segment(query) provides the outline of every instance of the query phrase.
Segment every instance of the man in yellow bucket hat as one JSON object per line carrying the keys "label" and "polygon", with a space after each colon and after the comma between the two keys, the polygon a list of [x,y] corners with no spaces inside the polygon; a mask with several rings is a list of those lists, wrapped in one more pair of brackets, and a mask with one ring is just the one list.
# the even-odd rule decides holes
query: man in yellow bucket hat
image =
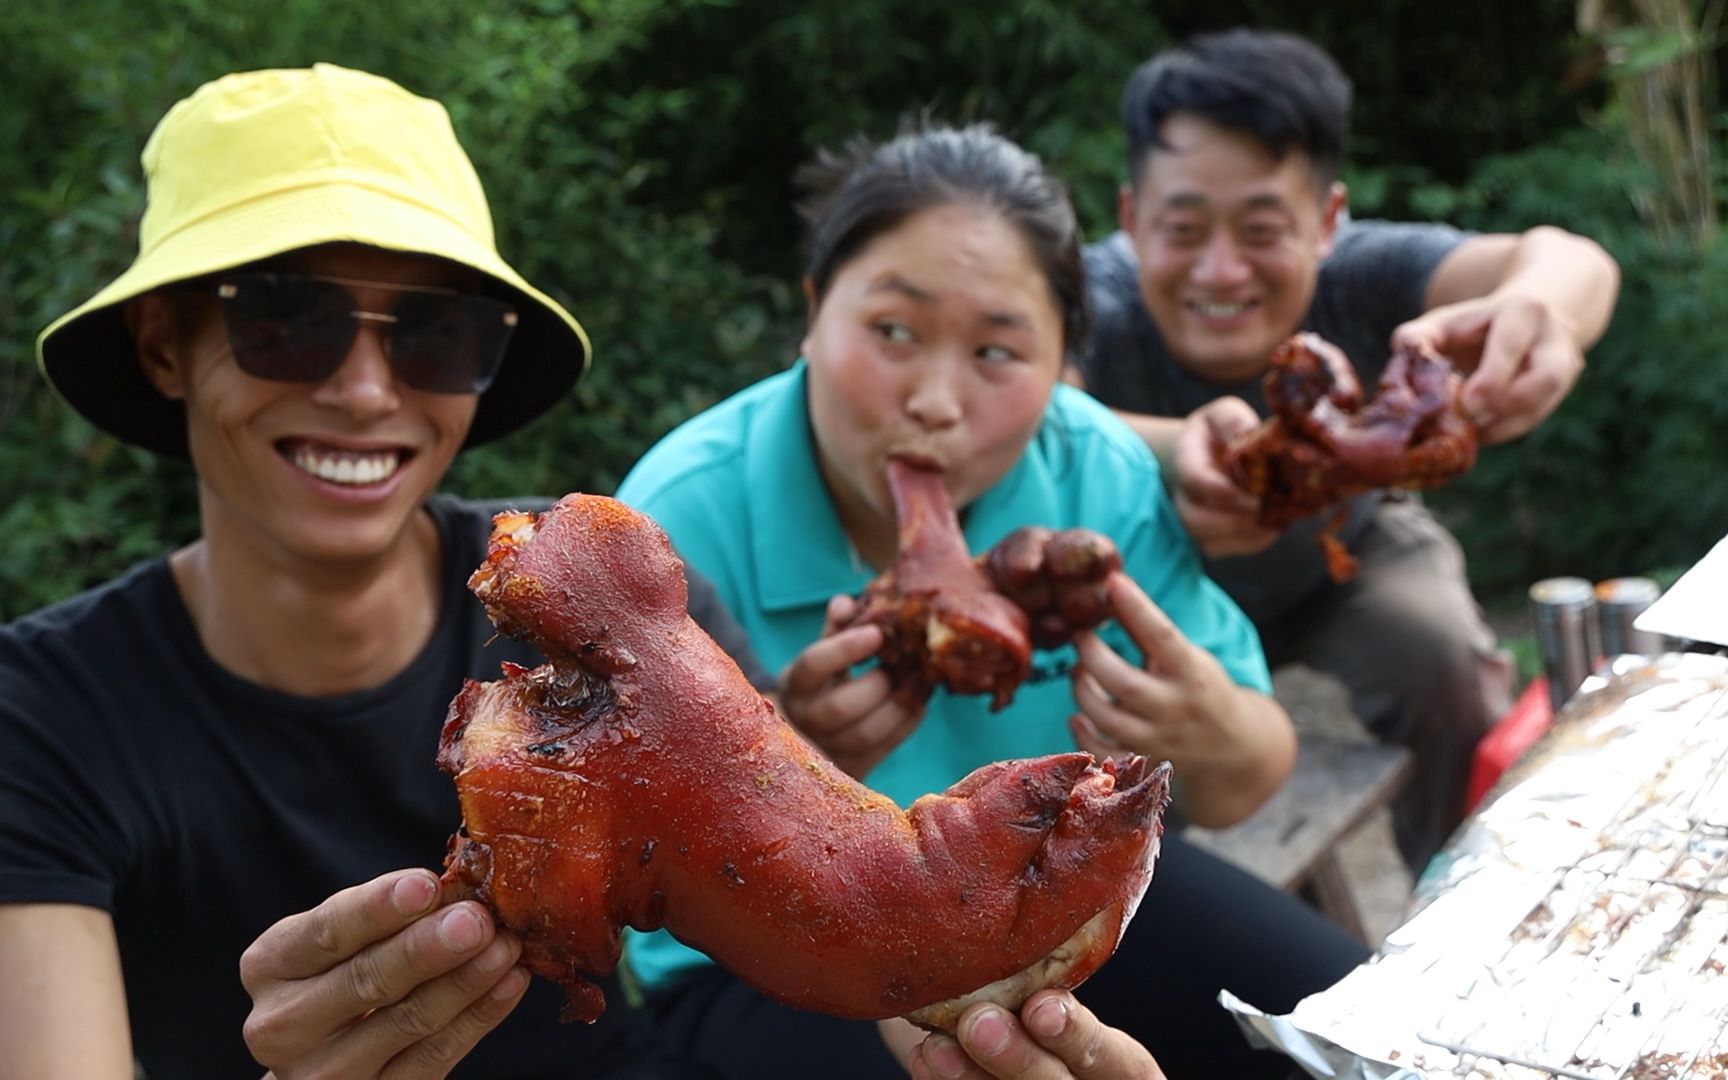
{"label": "man in yellow bucket hat", "polygon": [[[495,678],[500,661],[538,662],[527,648],[494,634],[462,583],[483,555],[491,508],[433,493],[459,450],[513,431],[555,404],[589,363],[589,343],[575,318],[516,273],[497,253],[486,198],[441,106],[374,75],[326,65],[226,75],[171,108],[143,150],[149,193],[136,262],[108,287],[42,332],[38,358],[49,382],[84,418],[118,438],[162,454],[189,456],[198,479],[201,537],[106,585],[0,628],[0,1053],[0,1076],[131,1077],[135,1058],[151,1076],[321,1075],[394,1076],[680,1075],[676,1064],[655,1061],[642,1021],[611,991],[612,1010],[594,1027],[558,1024],[560,992],[519,968],[520,942],[473,902],[441,905],[434,867],[459,816],[452,785],[433,765],[439,724],[462,678]],[[704,582],[692,581],[692,611],[763,686],[769,682]]]}

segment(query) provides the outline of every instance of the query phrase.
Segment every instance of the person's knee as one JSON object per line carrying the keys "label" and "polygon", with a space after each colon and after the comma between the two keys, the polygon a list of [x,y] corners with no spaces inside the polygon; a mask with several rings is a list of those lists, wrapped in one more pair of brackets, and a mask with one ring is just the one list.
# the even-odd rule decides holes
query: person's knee
{"label": "person's knee", "polygon": [[1414,607],[1366,621],[1355,636],[1358,653],[1341,675],[1363,720],[1371,728],[1380,728],[1400,716],[1403,725],[1431,735],[1443,735],[1473,744],[1498,718],[1497,703],[1507,697],[1510,663],[1478,620],[1431,607]]}
{"label": "person's knee", "polygon": [[1417,709],[1433,717],[1436,722],[1473,744],[1498,719],[1492,710],[1497,687],[1502,680],[1499,672],[1505,661],[1497,649],[1460,634],[1434,638],[1427,650],[1409,656],[1404,663],[1410,693]]}

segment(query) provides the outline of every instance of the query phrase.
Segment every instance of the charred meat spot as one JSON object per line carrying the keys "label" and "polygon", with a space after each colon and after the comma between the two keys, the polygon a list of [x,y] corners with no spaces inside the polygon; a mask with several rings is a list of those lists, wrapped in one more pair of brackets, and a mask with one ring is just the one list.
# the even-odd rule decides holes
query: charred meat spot
{"label": "charred meat spot", "polygon": [[544,699],[563,719],[563,723],[568,726],[571,713],[579,713],[583,722],[603,720],[617,710],[616,694],[608,681],[583,670],[561,671],[545,682],[543,689]]}
{"label": "charred meat spot", "polygon": [[524,748],[526,753],[537,756],[551,758],[561,756],[565,748],[563,743],[555,740],[546,742],[531,744]]}
{"label": "charred meat spot", "polygon": [[523,712],[534,721],[542,738],[539,745],[549,746],[610,717],[617,709],[616,695],[605,681],[584,673],[568,674],[547,666],[534,671],[531,689],[522,695]]}
{"label": "charred meat spot", "polygon": [[465,840],[454,853],[454,863],[452,867],[460,880],[471,886],[484,886],[489,884],[491,876],[491,849],[486,845]]}
{"label": "charred meat spot", "polygon": [[1020,877],[1019,882],[1022,886],[1030,888],[1041,884],[1045,877],[1045,869],[1037,857],[1028,862]]}
{"label": "charred meat spot", "polygon": [[1046,832],[1054,826],[1064,808],[1062,804],[1047,801],[1039,805],[1033,815],[1009,823],[1012,827],[1035,832]]}
{"label": "charred meat spot", "polygon": [[[599,640],[584,640],[577,647],[577,663],[598,667],[604,659],[604,643]],[[601,636],[607,636],[609,628],[601,628]]]}

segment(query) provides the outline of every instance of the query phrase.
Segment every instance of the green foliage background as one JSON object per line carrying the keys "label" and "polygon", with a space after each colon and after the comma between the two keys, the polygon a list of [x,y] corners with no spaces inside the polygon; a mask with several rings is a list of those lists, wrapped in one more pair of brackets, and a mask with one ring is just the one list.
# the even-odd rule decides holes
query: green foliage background
{"label": "green foliage background", "polygon": [[70,0],[0,8],[0,354],[0,619],[16,616],[194,536],[197,509],[189,470],[105,439],[56,401],[34,371],[35,332],[100,287],[130,261],[143,194],[136,158],[155,119],[198,84],[228,71],[327,60],[378,72],[445,103],[489,190],[505,256],[578,313],[597,344],[596,367],[571,398],[523,433],[460,459],[450,486],[488,495],[611,489],[638,454],[680,419],[790,361],[801,329],[800,239],[791,174],[815,149],[859,132],[888,135],[901,115],[926,110],[946,120],[989,119],[1049,159],[1070,182],[1090,236],[1110,230],[1121,163],[1114,104],[1127,71],[1157,48],[1192,31],[1248,23],[1296,28],[1327,44],[1358,84],[1351,181],[1358,216],[1441,217],[1486,230],[1553,222],[1601,239],[1621,260],[1628,284],[1615,324],[1574,397],[1532,438],[1487,453],[1475,474],[1435,500],[1462,532],[1479,585],[1492,593],[1553,571],[1605,576],[1693,560],[1728,524],[1722,431],[1728,427],[1728,254],[1663,250],[1637,221],[1632,196],[1650,182],[1627,148],[1597,77],[1580,76],[1571,2],[1341,0],[1298,15],[1286,4],[1238,0],[1152,5],[1124,0],[955,0],[943,5],[897,0],[787,5],[767,0],[518,0],[511,2],[281,0],[265,8],[217,0]]}

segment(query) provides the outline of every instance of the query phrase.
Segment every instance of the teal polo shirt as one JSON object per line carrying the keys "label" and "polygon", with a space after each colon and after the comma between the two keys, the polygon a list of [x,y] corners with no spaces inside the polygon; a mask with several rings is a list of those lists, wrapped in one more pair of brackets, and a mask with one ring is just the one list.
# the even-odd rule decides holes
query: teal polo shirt
{"label": "teal polo shirt", "polygon": [[[711,580],[767,668],[778,673],[820,635],[829,598],[858,593],[877,573],[856,556],[821,477],[808,419],[806,365],[800,361],[682,424],[651,449],[623,480],[616,497],[658,520],[682,556]],[[1059,383],[1028,449],[1001,480],[961,513],[968,549],[981,553],[1019,526],[1086,527],[1113,538],[1122,551],[1125,569],[1193,643],[1211,652],[1238,684],[1269,692],[1270,678],[1256,632],[1244,614],[1204,573],[1161,482],[1157,462],[1145,444],[1120,419],[1084,392]],[[984,763],[1074,750],[1066,719],[1077,710],[1070,680],[1076,650],[1066,647],[1034,653],[1031,676],[1004,710],[992,714],[986,696],[955,696],[938,689],[915,731],[871,772],[865,782],[905,806],[922,794],[941,791]],[[679,971],[710,961],[661,932],[629,935],[627,962],[644,987],[661,986]],[[1114,621],[1099,630],[1106,643],[1138,664],[1141,654]]]}

